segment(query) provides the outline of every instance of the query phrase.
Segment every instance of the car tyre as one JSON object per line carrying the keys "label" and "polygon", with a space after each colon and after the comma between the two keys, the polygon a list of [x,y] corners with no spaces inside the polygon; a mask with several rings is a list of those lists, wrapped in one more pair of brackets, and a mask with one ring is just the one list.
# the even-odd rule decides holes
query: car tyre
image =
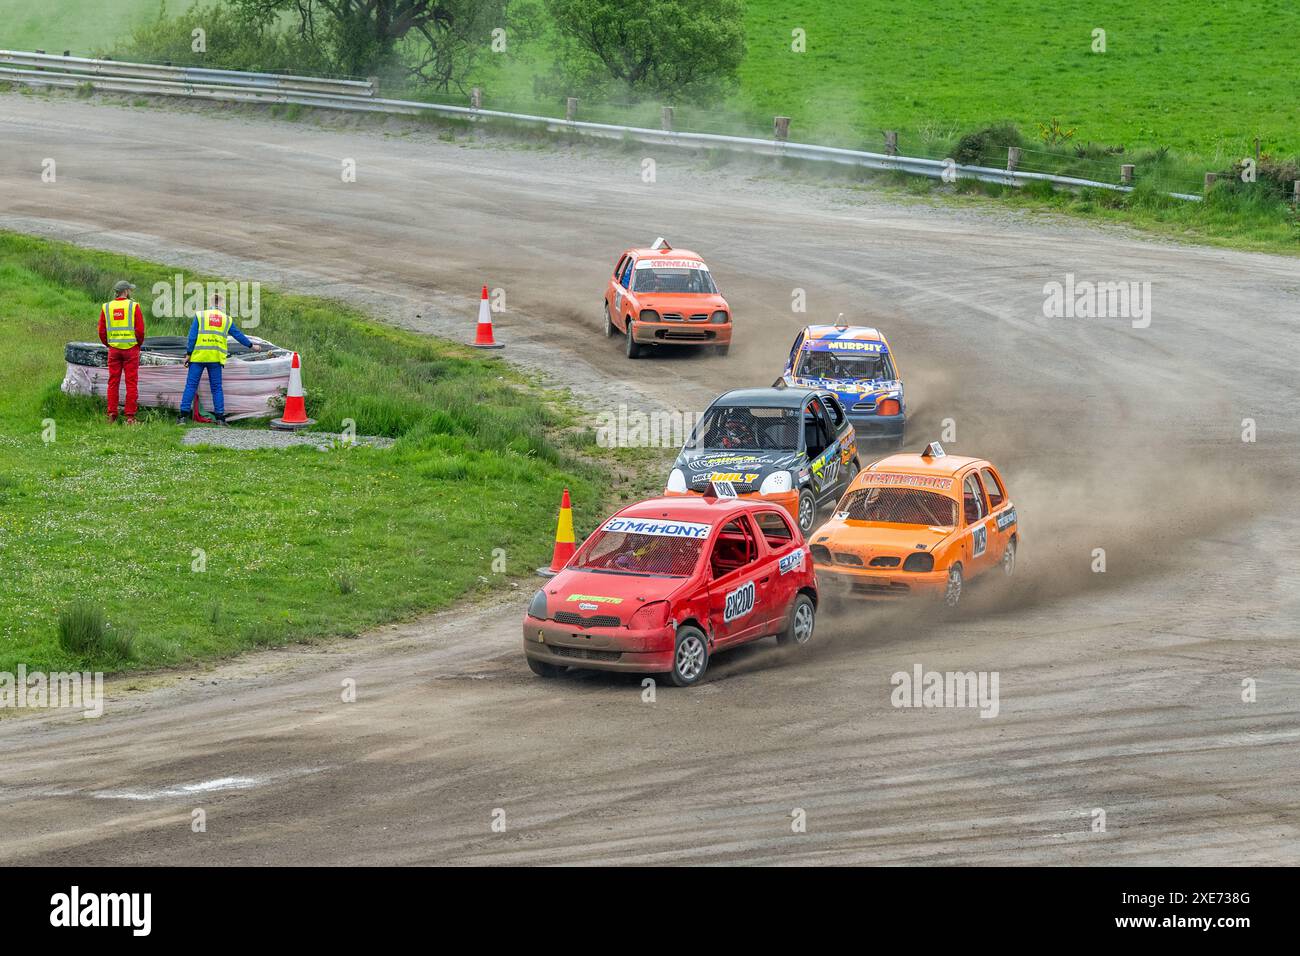
{"label": "car tyre", "polygon": [[642,353],[642,347],[635,341],[633,323],[629,317],[626,326],[626,355],[628,359],[637,359]]}
{"label": "car tyre", "polygon": [[707,669],[709,657],[706,636],[698,628],[687,625],[678,629],[674,648],[673,667],[668,676],[672,683],[679,687],[687,687],[698,683]]}
{"label": "car tyre", "polygon": [[561,676],[565,671],[566,667],[538,660],[532,657],[526,657],[529,668],[533,674],[543,678],[555,678]]}
{"label": "car tyre", "polygon": [[715,351],[718,356],[726,356],[729,354],[730,344],[716,345],[715,347]]}
{"label": "car tyre", "polygon": [[944,604],[951,609],[958,608],[964,587],[963,572],[960,563],[955,563],[949,568],[947,582],[944,595]]}
{"label": "car tyre", "polygon": [[605,335],[611,338],[615,336],[616,330],[612,322],[612,318],[610,312],[608,303],[604,303],[604,327]]}
{"label": "car tyre", "polygon": [[815,622],[815,604],[807,594],[799,594],[794,603],[787,628],[784,632],[777,635],[777,643],[781,645],[805,645],[812,639]]}
{"label": "car tyre", "polygon": [[850,462],[845,483],[846,488],[857,476],[861,469],[858,461],[855,457]]}
{"label": "car tyre", "polygon": [[1008,542],[1002,558],[1001,567],[1005,578],[1010,578],[1013,576],[1015,566],[1017,542],[1015,537],[1011,537]]}
{"label": "car tyre", "polygon": [[802,533],[806,536],[810,534],[816,525],[817,515],[817,508],[816,501],[811,489],[805,487],[800,490],[798,508],[798,522]]}

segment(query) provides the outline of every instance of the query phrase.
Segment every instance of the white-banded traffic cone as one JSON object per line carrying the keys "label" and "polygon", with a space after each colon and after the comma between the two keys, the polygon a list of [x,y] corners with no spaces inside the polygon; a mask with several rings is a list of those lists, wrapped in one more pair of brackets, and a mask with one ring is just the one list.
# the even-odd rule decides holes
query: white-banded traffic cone
{"label": "white-banded traffic cone", "polygon": [[503,344],[494,341],[490,307],[488,299],[488,290],[485,284],[482,289],[475,341],[471,343],[473,347],[487,349],[497,349],[504,348]]}
{"label": "white-banded traffic cone", "polygon": [[315,424],[315,420],[307,418],[305,411],[305,394],[302,383],[299,354],[295,352],[292,358],[289,382],[285,403],[284,413],[281,418],[271,421],[270,425],[273,429],[293,431]]}

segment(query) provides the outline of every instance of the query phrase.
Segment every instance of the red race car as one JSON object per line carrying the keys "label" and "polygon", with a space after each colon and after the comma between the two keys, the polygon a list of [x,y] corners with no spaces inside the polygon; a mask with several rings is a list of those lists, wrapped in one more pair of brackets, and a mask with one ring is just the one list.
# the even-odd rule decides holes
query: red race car
{"label": "red race car", "polygon": [[584,543],[566,567],[534,595],[523,621],[524,650],[531,671],[542,677],[558,677],[568,666],[639,673],[664,673],[679,687],[699,682],[713,653],[772,635],[781,643],[801,645],[811,640],[818,597],[815,574],[802,534],[783,508],[759,501],[724,497],[715,492],[700,497],[651,499],[627,507],[603,523]]}

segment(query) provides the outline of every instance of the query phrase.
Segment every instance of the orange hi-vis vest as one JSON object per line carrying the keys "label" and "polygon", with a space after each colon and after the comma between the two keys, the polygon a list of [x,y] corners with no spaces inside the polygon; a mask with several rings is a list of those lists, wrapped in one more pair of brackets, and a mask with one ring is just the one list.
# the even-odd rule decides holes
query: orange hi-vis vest
{"label": "orange hi-vis vest", "polygon": [[116,348],[126,350],[136,347],[135,317],[136,303],[129,297],[125,299],[116,299],[104,304],[103,309],[107,342],[110,348]]}

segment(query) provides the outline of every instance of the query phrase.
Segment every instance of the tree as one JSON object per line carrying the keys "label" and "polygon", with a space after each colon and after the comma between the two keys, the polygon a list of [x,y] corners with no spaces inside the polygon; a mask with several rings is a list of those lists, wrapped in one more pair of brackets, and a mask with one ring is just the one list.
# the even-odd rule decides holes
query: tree
{"label": "tree", "polygon": [[570,82],[580,87],[608,79],[635,99],[647,95],[715,99],[733,82],[745,52],[742,1],[732,0],[546,0],[561,36],[560,64]]}
{"label": "tree", "polygon": [[444,90],[461,85],[480,52],[487,49],[493,29],[506,26],[509,0],[230,0],[248,23],[262,27],[279,20],[285,14],[298,17],[297,32],[331,61],[339,71],[354,75],[366,75],[404,69]]}

